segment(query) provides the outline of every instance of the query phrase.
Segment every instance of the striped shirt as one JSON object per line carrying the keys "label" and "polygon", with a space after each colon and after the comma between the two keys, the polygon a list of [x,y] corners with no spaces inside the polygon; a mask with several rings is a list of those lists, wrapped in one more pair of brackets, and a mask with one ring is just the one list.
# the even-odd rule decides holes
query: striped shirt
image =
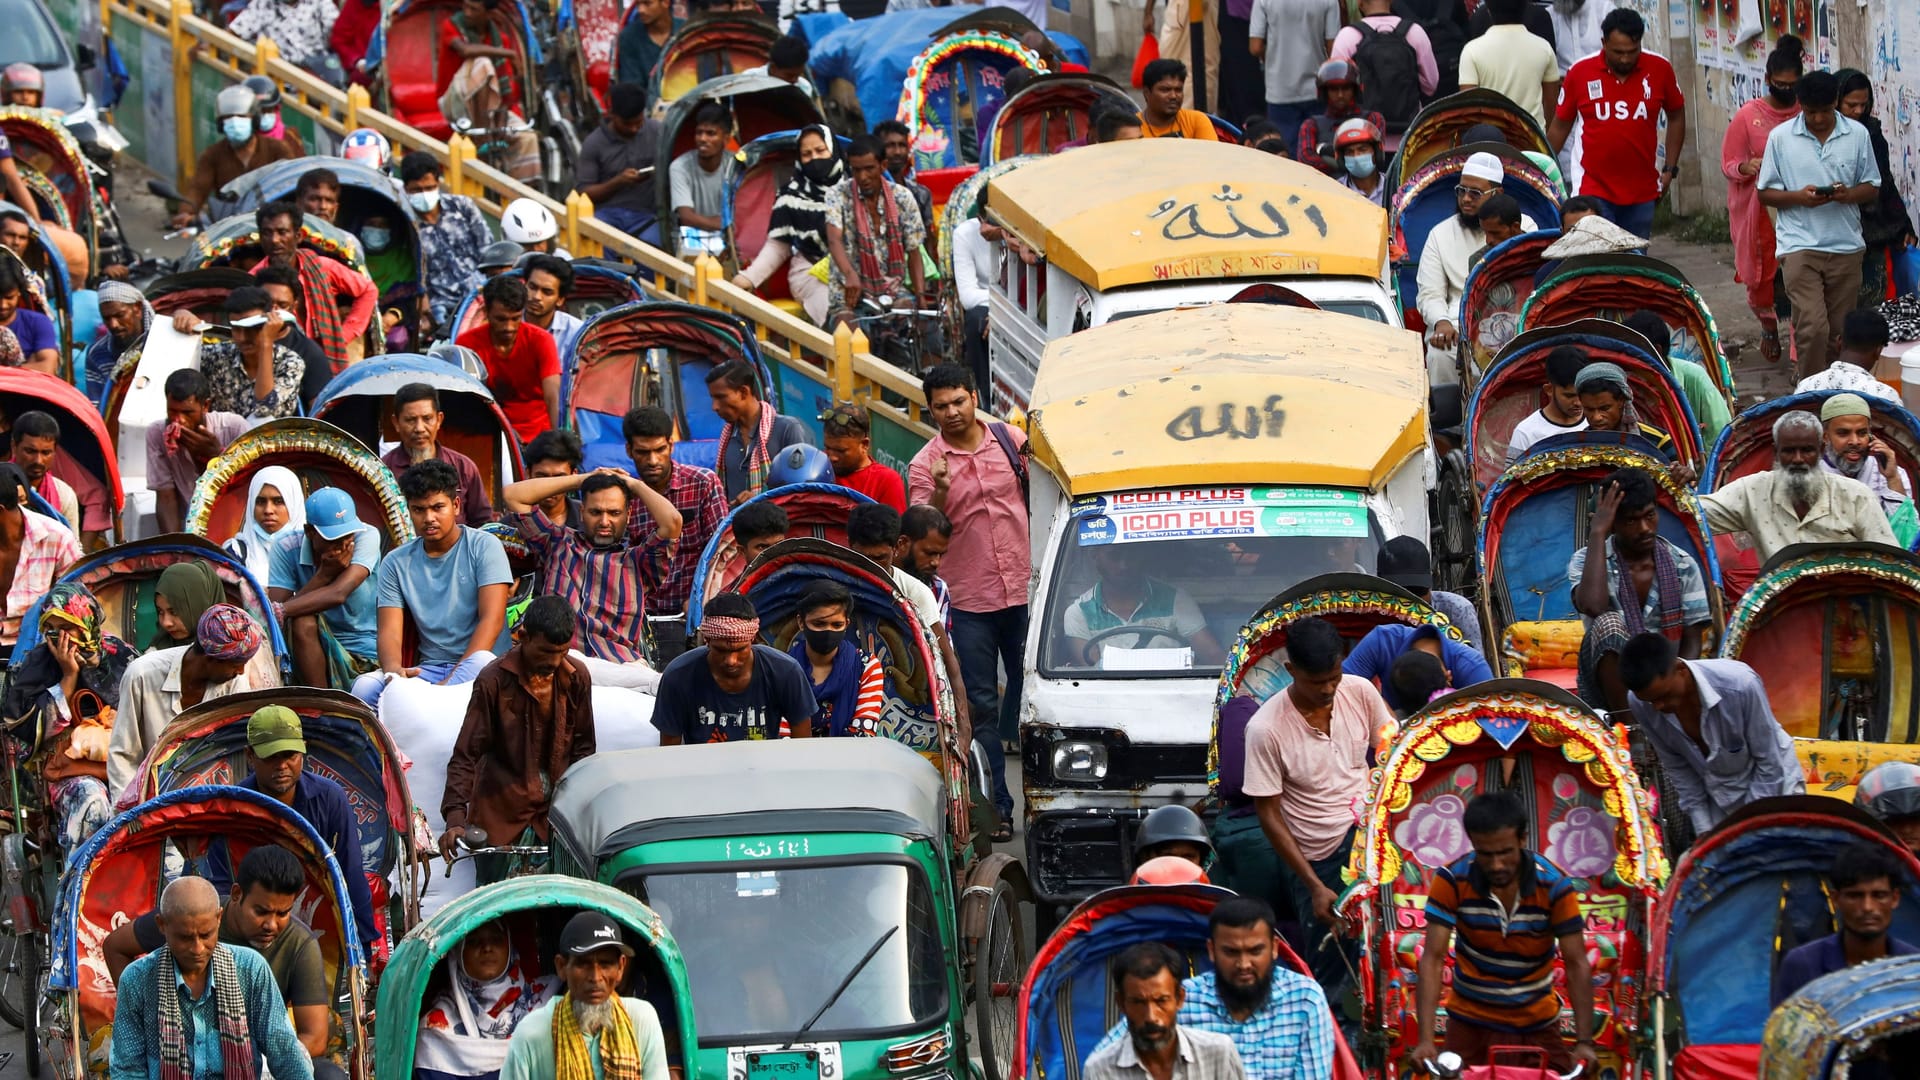
{"label": "striped shirt", "polygon": [[23,617],[31,606],[50,590],[60,569],[82,557],[83,552],[72,531],[55,519],[26,509],[23,501],[21,512],[24,518],[22,539],[13,577],[5,599],[4,619],[0,619],[0,643],[10,646],[17,641]]}
{"label": "striped shirt", "polygon": [[[726,518],[727,506],[719,478],[712,470],[674,462],[665,497],[682,515],[682,531],[675,550],[647,575],[652,615],[683,614],[695,584],[696,570],[703,552]],[[629,540],[640,544],[657,531],[650,515],[641,505],[633,505],[629,523]]]}
{"label": "striped shirt", "polygon": [[644,661],[647,567],[662,561],[670,549],[670,543],[649,532],[645,541],[629,539],[609,548],[595,548],[579,531],[554,523],[537,506],[529,513],[508,515],[539,561],[538,595],[557,595],[566,600],[576,614],[581,648],[587,655],[617,663]]}
{"label": "striped shirt", "polygon": [[937,575],[933,575],[930,584],[939,608],[941,625],[951,627],[951,596],[945,581]]}
{"label": "striped shirt", "polygon": [[[1225,1036],[1176,1024],[1174,1033],[1178,1042],[1176,1055],[1171,1070],[1171,1080],[1246,1080],[1247,1074],[1231,1039]],[[1082,1080],[1152,1080],[1152,1074],[1140,1061],[1131,1038],[1096,1051],[1087,1061],[1082,1071]]]}
{"label": "striped shirt", "polygon": [[[1183,980],[1186,997],[1175,1018],[1178,1027],[1230,1036],[1250,1080],[1323,1080],[1332,1075],[1335,1041],[1332,1015],[1323,992],[1314,980],[1276,963],[1272,971],[1268,1000],[1244,1021],[1235,1021],[1218,995],[1215,971],[1193,976]],[[1110,1030],[1095,1050],[1095,1054],[1128,1037],[1124,1019]]]}
{"label": "striped shirt", "polygon": [[1445,1001],[1449,1018],[1492,1030],[1523,1032],[1542,1030],[1556,1024],[1561,1009],[1553,985],[1553,958],[1559,937],[1583,934],[1584,918],[1573,881],[1543,856],[1531,852],[1529,861],[1521,863],[1518,902],[1510,912],[1490,892],[1471,855],[1436,873],[1425,908],[1427,919],[1453,928],[1455,972]]}

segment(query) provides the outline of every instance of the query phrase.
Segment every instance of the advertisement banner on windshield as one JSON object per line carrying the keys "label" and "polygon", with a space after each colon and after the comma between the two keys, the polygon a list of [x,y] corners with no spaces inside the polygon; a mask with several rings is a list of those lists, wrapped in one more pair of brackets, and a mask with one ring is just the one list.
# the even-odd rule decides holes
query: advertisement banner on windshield
{"label": "advertisement banner on windshield", "polygon": [[1118,493],[1085,497],[1074,502],[1077,545],[1082,547],[1152,541],[1243,536],[1254,537],[1362,537],[1368,535],[1368,515],[1360,492],[1323,488],[1224,486]]}

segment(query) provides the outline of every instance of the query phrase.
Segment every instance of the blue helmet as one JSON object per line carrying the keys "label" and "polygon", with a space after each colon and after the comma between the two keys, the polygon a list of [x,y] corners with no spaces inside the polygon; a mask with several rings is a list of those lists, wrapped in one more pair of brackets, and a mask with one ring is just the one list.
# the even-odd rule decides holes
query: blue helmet
{"label": "blue helmet", "polygon": [[830,462],[820,449],[807,444],[797,444],[780,450],[772,459],[767,475],[765,488],[769,490],[794,484],[807,483],[832,483],[836,478]]}

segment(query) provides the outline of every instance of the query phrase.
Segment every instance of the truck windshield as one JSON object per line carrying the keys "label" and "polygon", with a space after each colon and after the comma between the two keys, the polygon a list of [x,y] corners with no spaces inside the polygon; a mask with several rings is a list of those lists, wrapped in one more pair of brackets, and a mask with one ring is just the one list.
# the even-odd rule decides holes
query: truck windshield
{"label": "truck windshield", "polygon": [[1374,573],[1379,531],[1359,492],[1326,489],[1244,488],[1133,493],[1083,500],[1062,539],[1048,598],[1039,668],[1048,676],[1077,678],[1217,678],[1227,648],[1247,619],[1271,598],[1301,582],[1328,572]]}
{"label": "truck windshield", "polygon": [[644,900],[659,913],[682,951],[692,989],[699,1036],[703,1045],[737,1045],[789,1039],[818,1012],[889,927],[897,927],[801,1041],[828,1034],[835,1038],[934,1023],[944,1016],[946,975],[935,907],[924,872],[905,863],[788,867],[770,864],[748,870],[652,874],[644,878]]}

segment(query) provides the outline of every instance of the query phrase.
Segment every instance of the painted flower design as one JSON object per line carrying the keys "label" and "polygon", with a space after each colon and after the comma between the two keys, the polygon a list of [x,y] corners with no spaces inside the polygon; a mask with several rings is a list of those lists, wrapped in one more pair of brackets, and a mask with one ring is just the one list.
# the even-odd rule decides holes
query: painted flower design
{"label": "painted flower design", "polygon": [[1407,855],[1422,866],[1436,868],[1449,865],[1466,856],[1471,849],[1462,821],[1465,803],[1458,795],[1444,794],[1427,803],[1416,805],[1394,832],[1395,842]]}
{"label": "painted flower design", "polygon": [[1576,807],[1547,830],[1547,857],[1566,874],[1575,877],[1596,877],[1608,872],[1615,860],[1615,822],[1610,816],[1590,807]]}

